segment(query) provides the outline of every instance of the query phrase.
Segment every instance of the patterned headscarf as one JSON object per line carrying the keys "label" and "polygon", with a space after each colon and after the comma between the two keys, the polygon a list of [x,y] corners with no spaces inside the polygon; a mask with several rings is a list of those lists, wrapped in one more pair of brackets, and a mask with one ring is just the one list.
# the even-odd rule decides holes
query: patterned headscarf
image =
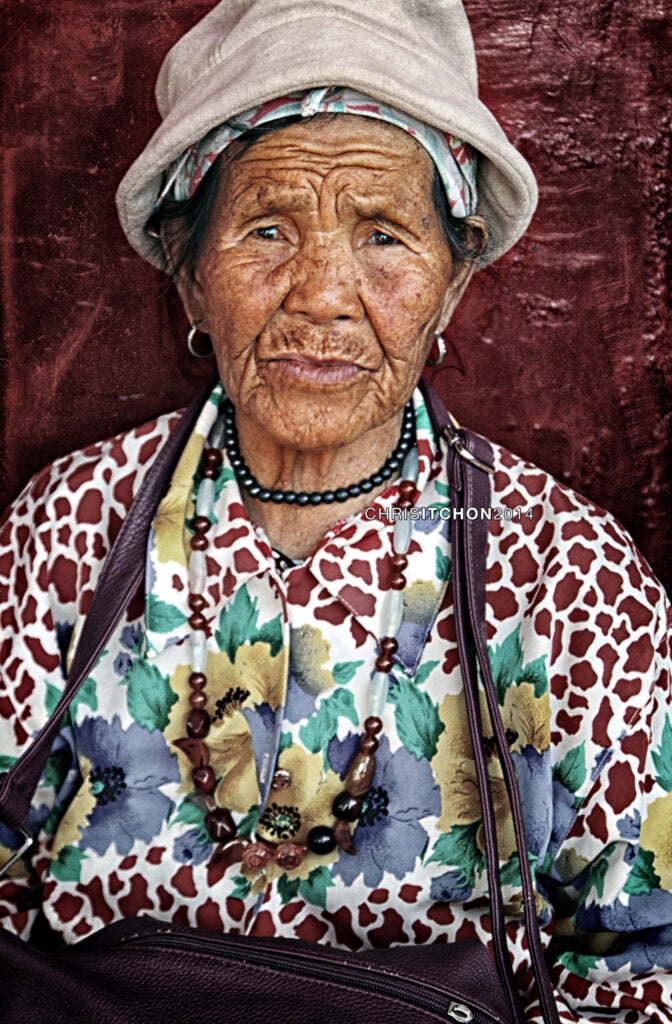
{"label": "patterned headscarf", "polygon": [[444,185],[451,213],[460,219],[475,212],[477,205],[476,179],[477,159],[475,151],[466,143],[390,106],[347,88],[327,87],[295,93],[272,100],[246,111],[212,130],[198,143],[190,147],[168,170],[166,183],[157,201],[157,207],[166,199],[185,200],[193,195],[207,172],[220,154],[232,141],[254,127],[294,115],[308,118],[319,113],[343,113],[367,116],[388,122],[407,132],[427,150],[438,170]]}

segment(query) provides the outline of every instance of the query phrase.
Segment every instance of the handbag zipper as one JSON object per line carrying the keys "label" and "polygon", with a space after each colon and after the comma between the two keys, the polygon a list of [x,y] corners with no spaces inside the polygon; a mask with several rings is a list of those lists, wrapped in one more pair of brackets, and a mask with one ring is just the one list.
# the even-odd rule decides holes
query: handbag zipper
{"label": "handbag zipper", "polygon": [[[369,991],[400,998],[421,1009],[426,1009],[442,1017],[447,1017],[458,1024],[493,1024],[497,1019],[473,1009],[461,1001],[439,996],[433,996],[419,985],[378,975],[371,979],[367,968],[358,968],[344,978],[339,969],[316,965],[309,959],[301,963],[301,973],[318,980],[335,981]],[[120,941],[119,945],[136,944],[153,946],[160,944],[191,952],[210,952],[222,956],[221,947],[215,942],[210,943],[202,939],[194,940],[167,932],[153,935],[134,935]],[[277,959],[269,952],[251,949],[249,945],[241,943],[238,948],[228,943],[225,958],[277,969]],[[302,957],[300,953],[294,952],[291,958],[293,962]],[[292,971],[292,965],[285,964],[282,969]]]}

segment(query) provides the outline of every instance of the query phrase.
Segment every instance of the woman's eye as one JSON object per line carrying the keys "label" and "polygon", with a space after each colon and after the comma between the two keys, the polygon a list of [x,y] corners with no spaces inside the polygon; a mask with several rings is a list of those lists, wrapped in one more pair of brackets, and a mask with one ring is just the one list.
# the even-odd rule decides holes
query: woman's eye
{"label": "woman's eye", "polygon": [[370,241],[371,244],[379,246],[388,246],[397,244],[397,239],[385,232],[376,230],[371,236]]}
{"label": "woman's eye", "polygon": [[261,227],[253,230],[252,233],[253,236],[261,239],[273,241],[279,240],[280,236],[280,229],[276,226],[268,226],[266,227]]}

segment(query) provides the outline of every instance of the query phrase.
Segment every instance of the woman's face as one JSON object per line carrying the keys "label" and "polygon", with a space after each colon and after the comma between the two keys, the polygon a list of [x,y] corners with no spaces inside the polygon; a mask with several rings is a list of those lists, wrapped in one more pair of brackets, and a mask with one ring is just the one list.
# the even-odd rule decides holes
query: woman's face
{"label": "woman's face", "polygon": [[223,165],[219,188],[193,282],[181,288],[187,314],[211,337],[224,387],[236,407],[239,429],[251,428],[282,446],[300,450],[316,450],[348,444],[391,419],[406,402],[420,376],[438,322],[455,304],[465,282],[451,279],[451,255],[431,199],[432,161],[408,134],[384,122],[342,114],[289,126],[263,137]]}

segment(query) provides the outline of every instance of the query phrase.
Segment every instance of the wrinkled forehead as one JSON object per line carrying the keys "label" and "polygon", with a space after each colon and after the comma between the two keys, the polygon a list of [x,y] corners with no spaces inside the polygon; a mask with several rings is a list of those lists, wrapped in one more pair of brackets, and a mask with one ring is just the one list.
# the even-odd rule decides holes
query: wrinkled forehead
{"label": "wrinkled forehead", "polygon": [[399,128],[384,122],[366,122],[351,114],[324,115],[270,130],[251,141],[235,141],[224,155],[222,170],[222,186],[231,202],[244,193],[259,191],[259,197],[286,193],[288,199],[296,189],[296,203],[300,204],[306,189],[321,189],[325,183],[335,189],[354,189],[374,197],[394,193],[399,200],[417,201],[420,196],[428,196],[434,168],[431,158],[418,142]]}

